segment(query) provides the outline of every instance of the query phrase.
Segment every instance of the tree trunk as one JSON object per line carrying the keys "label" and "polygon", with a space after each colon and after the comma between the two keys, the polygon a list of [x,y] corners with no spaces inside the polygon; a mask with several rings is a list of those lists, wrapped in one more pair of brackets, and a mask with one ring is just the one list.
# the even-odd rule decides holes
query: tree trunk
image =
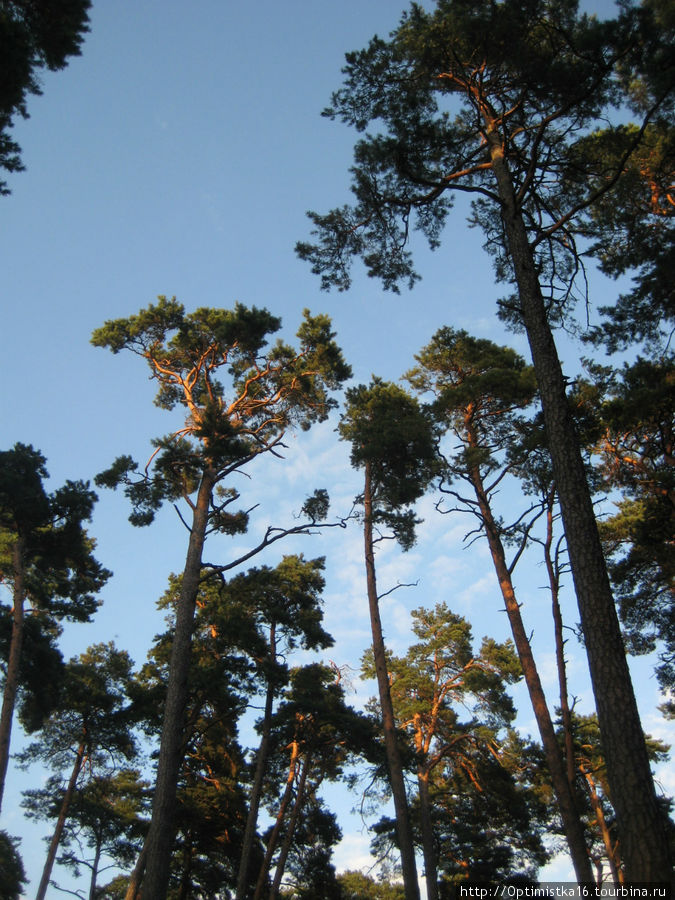
{"label": "tree trunk", "polygon": [[502,206],[502,219],[518,288],[521,310],[537,379],[560,504],[606,760],[608,779],[618,822],[628,882],[671,882],[673,875],[665,823],[658,803],[628,665],[576,432],[566,394],[566,387],[538,278],[535,260],[503,151],[501,136],[493,125],[487,133],[491,161]]}
{"label": "tree trunk", "polygon": [[[213,491],[216,481],[216,473],[208,468],[202,475],[195,505],[188,549],[176,611],[168,682],[150,827],[145,844],[147,851],[144,877],[142,883],[142,900],[164,900],[167,892],[174,832],[177,786],[184,745],[183,736],[195,611],[201,573],[203,549]],[[126,896],[127,900],[135,897],[139,880],[136,876],[130,884]]]}
{"label": "tree trunk", "polygon": [[606,856],[614,884],[620,884],[624,882],[623,873],[618,863],[616,848],[612,843],[611,836],[605,818],[604,813],[592,774],[582,763],[578,768],[586,781],[590,801],[603,842],[605,849]]}
{"label": "tree trunk", "polygon": [[74,792],[84,761],[86,744],[83,739],[78,748],[75,761],[67,788],[63,798],[59,815],[49,847],[47,856],[40,883],[37,891],[35,900],[44,900],[49,884],[52,870]]}
{"label": "tree trunk", "polygon": [[305,759],[289,823],[280,852],[268,900],[277,900],[281,882],[292,843],[293,837],[302,807],[308,774],[312,763],[311,757],[308,753]]}
{"label": "tree trunk", "polygon": [[134,868],[130,875],[127,890],[125,896],[125,900],[137,900],[140,895],[140,888],[145,869],[147,854],[147,840],[143,846],[140,852]]}
{"label": "tree trunk", "polygon": [[554,632],[562,725],[564,739],[566,771],[572,793],[576,798],[576,770],[572,721],[567,684],[566,664],[564,650],[563,622],[559,598],[559,575],[555,565],[552,552],[553,534],[553,505],[556,491],[552,490],[547,500],[547,531],[544,546],[544,555],[552,601],[552,613],[554,624]]}
{"label": "tree trunk", "polygon": [[258,877],[253,900],[261,900],[274,852],[276,848],[282,824],[292,796],[294,782],[296,775],[299,756],[299,746],[298,741],[294,740],[291,746],[291,758],[285,791],[281,801],[274,826],[268,842],[264,859]]}
{"label": "tree trunk", "polygon": [[431,804],[429,794],[429,770],[419,765],[418,770],[418,786],[420,806],[420,814],[425,872],[425,880],[427,900],[438,900],[438,886],[437,863],[432,822],[431,813]]}
{"label": "tree trunk", "polygon": [[364,535],[367,590],[371,625],[373,653],[380,700],[386,757],[389,771],[389,780],[394,802],[397,834],[401,858],[402,872],[406,900],[419,900],[419,890],[416,867],[414,845],[402,765],[398,749],[396,727],[386,662],[386,654],[379,610],[374,555],[373,522],[373,503],[370,464],[365,464],[364,511]]}
{"label": "tree trunk", "polygon": [[[249,800],[249,811],[247,817],[244,835],[236,889],[235,900],[244,900],[245,896],[253,846],[255,840],[259,807],[262,794],[263,782],[269,749],[272,711],[275,693],[272,683],[268,681],[262,727],[261,740],[256,760],[256,767]],[[275,627],[272,623],[270,633],[270,660],[276,662],[276,644]]]}
{"label": "tree trunk", "polygon": [[506,559],[497,524],[494,519],[479,470],[473,466],[469,473],[476,495],[490,550],[523,673],[537,723],[575,872],[578,881],[592,883],[593,875],[582,824],[576,807],[546,699],[523,622]]}
{"label": "tree trunk", "polygon": [[13,620],[9,654],[0,720],[0,811],[1,809],[8,766],[12,724],[18,687],[24,629],[25,613],[24,609],[25,595],[23,554],[24,550],[24,540],[19,537],[14,545],[12,553],[13,561]]}
{"label": "tree trunk", "polygon": [[89,900],[96,900],[97,896],[97,879],[102,849],[101,848],[101,839],[99,838],[96,843],[94,857],[91,868],[92,869],[90,883],[89,896]]}

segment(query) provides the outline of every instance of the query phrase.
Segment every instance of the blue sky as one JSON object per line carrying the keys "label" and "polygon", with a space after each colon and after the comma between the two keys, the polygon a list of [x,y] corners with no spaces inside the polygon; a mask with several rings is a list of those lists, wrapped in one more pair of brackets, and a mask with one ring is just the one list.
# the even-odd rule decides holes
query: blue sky
{"label": "blue sky", "polygon": [[[478,233],[468,229],[459,209],[450,219],[441,250],[431,255],[420,242],[415,254],[423,280],[412,294],[392,295],[358,274],[349,294],[322,294],[307,265],[295,259],[292,246],[309,232],[305,209],[326,210],[347,201],[353,134],[318,115],[339,83],[344,53],[395,27],[402,7],[387,0],[344,0],[340,5],[296,0],[259,3],[97,0],[83,52],[65,71],[43,77],[44,94],[29,101],[30,120],[17,122],[15,132],[28,171],[10,177],[11,196],[0,199],[2,229],[3,323],[0,338],[2,448],[21,440],[43,450],[55,487],[67,478],[90,479],[122,452],[145,459],[153,436],[168,432],[175,420],[152,406],[153,389],[138,358],[112,355],[89,344],[90,333],[105,320],[134,313],[161,294],[174,295],[187,306],[265,305],[282,318],[289,337],[295,332],[304,307],[329,313],[357,381],[399,377],[438,327],[447,324],[524,349],[522,341],[504,333],[493,312],[498,291]],[[132,530],[123,497],[102,493],[92,527],[101,561],[115,572],[94,625],[68,627],[62,641],[66,655],[82,652],[91,642],[113,639],[140,663],[163,619],[154,609],[169,572],[181,568],[186,536],[172,513],[164,512],[152,529]],[[486,550],[480,545],[462,550],[465,522],[439,519],[428,500],[419,545],[404,557],[390,549],[381,559],[381,587],[419,579],[418,588],[395,592],[383,604],[384,627],[397,652],[405,650],[410,609],[444,600],[473,621],[476,635],[508,636]],[[290,443],[287,461],[262,466],[244,496],[262,502],[251,539],[270,522],[283,523],[313,486],[328,486],[337,509],[346,509],[359,486],[331,422]],[[356,667],[369,638],[357,530],[279,547],[266,561],[294,551],[329,556],[325,620],[337,643],[331,658]],[[23,779],[16,776],[2,826],[25,839],[21,849],[34,887],[45,854],[36,829],[25,825],[16,806]],[[646,729],[663,734],[664,724],[654,711],[656,688],[647,663],[639,661],[635,672]],[[345,840],[337,861],[343,867],[366,863],[368,840],[356,820],[344,819]],[[549,688],[554,686],[548,621],[534,628]],[[536,624],[539,571],[523,577],[525,610]],[[582,655],[573,654],[574,691],[590,702]],[[608,301],[616,286],[594,279],[596,302]],[[527,698],[520,692],[522,728],[533,729]],[[564,345],[569,374],[576,372],[578,348]],[[355,683],[354,701],[367,697],[371,688]],[[228,558],[233,546],[214,547],[212,557]],[[608,12],[612,6],[604,0],[591,8]]]}

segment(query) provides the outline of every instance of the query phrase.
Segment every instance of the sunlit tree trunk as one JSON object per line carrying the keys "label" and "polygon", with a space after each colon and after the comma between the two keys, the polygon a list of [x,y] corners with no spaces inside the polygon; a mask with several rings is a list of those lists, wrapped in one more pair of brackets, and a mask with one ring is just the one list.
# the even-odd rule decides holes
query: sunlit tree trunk
{"label": "sunlit tree trunk", "polygon": [[614,844],[605,818],[602,806],[592,774],[582,762],[578,768],[586,780],[589,797],[598,828],[600,832],[605,850],[606,857],[612,876],[614,884],[620,884],[624,882],[624,876],[619,864],[617,848]]}
{"label": "sunlit tree trunk", "polygon": [[292,843],[294,834],[304,801],[305,790],[308,775],[312,762],[311,757],[308,753],[304,761],[289,822],[277,862],[275,873],[269,895],[269,900],[277,900],[279,893],[281,882]]}
{"label": "sunlit tree trunk", "polygon": [[277,846],[282,825],[292,798],[294,784],[296,777],[299,758],[299,742],[295,739],[291,745],[291,757],[286,785],[274,825],[267,846],[264,859],[257,880],[254,896],[254,900],[261,900],[267,880],[272,858]]}

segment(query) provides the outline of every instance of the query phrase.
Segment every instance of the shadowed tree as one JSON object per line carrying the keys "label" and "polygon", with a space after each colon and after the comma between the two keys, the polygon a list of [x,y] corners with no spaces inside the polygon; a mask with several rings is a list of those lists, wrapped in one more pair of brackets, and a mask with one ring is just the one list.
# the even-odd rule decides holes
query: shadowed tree
{"label": "shadowed tree", "polygon": [[[472,194],[472,220],[483,228],[498,277],[513,284],[517,293],[502,306],[508,318],[525,327],[542,404],[601,730],[607,747],[608,771],[625,845],[627,870],[633,880],[669,880],[672,872],[664,822],[658,806],[638,712],[580,450],[551,326],[564,315],[582,265],[576,241],[584,226],[580,215],[612,190],[675,83],[672,66],[653,67],[649,59],[672,60],[672,29],[660,27],[661,4],[623,5],[617,20],[605,23],[578,13],[576,0],[504,0],[438,0],[430,11],[415,3],[387,41],[374,37],[366,49],[348,54],[343,88],[334,94],[328,113],[367,134],[356,144],[352,186],[355,202],[325,215],[309,214],[316,227],[314,243],[298,243],[298,253],[309,261],[325,287],[349,288],[351,258],[362,258],[370,275],[380,278],[389,289],[416,279],[407,240],[413,229],[419,229],[436,248],[456,191]],[[645,67],[660,74],[620,157],[595,155],[586,167],[575,147],[627,99],[627,87]]]}
{"label": "shadowed tree", "polygon": [[[130,519],[136,525],[148,524],[163,501],[185,501],[189,511],[189,544],[178,598],[150,831],[127,895],[133,900],[145,866],[144,896],[161,899],[166,893],[172,843],[177,779],[181,761],[191,642],[196,601],[203,570],[203,550],[207,533],[233,534],[246,530],[247,514],[228,512],[239,493],[223,482],[263,453],[279,453],[287,430],[324,420],[335,403],[328,394],[350,375],[326,317],[306,314],[298,332],[299,350],[279,340],[268,348],[268,339],[281,327],[281,321],[266,310],[236,305],[233,310],[200,308],[189,314],[177,301],[160,297],[158,303],[131,317],[108,322],[93,334],[92,343],[114,351],[129,350],[145,360],[158,387],[156,403],[164,409],[182,408],[184,423],[172,434],[155,442],[156,449],[142,474],[130,456],[118,459],[110,470],[98,477],[98,483],[114,486],[122,483],[135,508]],[[259,549],[289,532],[307,532],[307,523],[286,531],[269,529]],[[316,504],[305,509],[310,522],[315,520]]]}
{"label": "shadowed tree", "polygon": [[325,584],[322,573],[324,565],[323,558],[306,561],[302,556],[286,556],[275,569],[261,567],[235,577],[219,589],[218,604],[224,627],[231,633],[241,634],[239,646],[253,661],[260,683],[259,691],[264,694],[263,716],[257,726],[260,733],[260,743],[255,755],[255,768],[249,796],[249,808],[240,860],[236,894],[237,900],[243,900],[251,868],[250,862],[256,835],[257,819],[269,751],[273,712],[275,700],[288,680],[287,655],[299,646],[305,649],[325,649],[333,644],[333,639],[322,627],[321,593]]}
{"label": "shadowed tree", "polygon": [[[0,453],[0,581],[12,592],[11,633],[2,643],[6,649],[2,711],[0,715],[0,806],[7,772],[12,721],[18,692],[24,687],[23,715],[27,726],[35,729],[56,700],[61,657],[55,645],[59,620],[88,622],[100,603],[95,596],[111,575],[93,556],[94,542],[86,533],[83,523],[90,520],[96,496],[86,483],[69,481],[51,494],[46,493],[43,482],[48,476],[43,455],[30,446],[16,444],[13,449]],[[3,608],[1,633],[9,631],[9,610]],[[48,673],[53,679],[51,684],[44,683]]]}
{"label": "shadowed tree", "polygon": [[[257,879],[254,900],[261,900],[265,895],[271,900],[278,898],[287,862],[294,846],[298,844],[296,832],[303,829],[310,811],[320,802],[317,793],[324,780],[334,781],[343,777],[345,765],[357,757],[371,752],[373,737],[372,722],[346,704],[342,686],[336,678],[334,669],[315,663],[293,669],[283,701],[274,715],[272,725],[272,740],[277,751],[270,755],[270,765],[267,779],[273,797],[274,823],[267,833],[265,856]],[[274,875],[268,878],[274,861]]]}
{"label": "shadowed tree", "polygon": [[[89,872],[88,900],[97,900],[100,890],[99,879],[104,872],[111,868],[127,868],[133,864],[147,826],[143,813],[149,808],[148,784],[140,779],[138,771],[124,768],[118,771],[104,770],[76,786],[70,802],[59,844],[60,855],[56,859],[57,863],[67,868],[78,878],[84,870]],[[63,801],[63,784],[60,776],[52,776],[45,788],[26,792],[24,803],[28,816],[35,818],[58,817]]]}
{"label": "shadowed tree", "polygon": [[64,682],[58,706],[44,724],[39,736],[18,757],[26,765],[39,760],[60,772],[61,790],[56,790],[53,783],[46,793],[55,801],[53,809],[43,804],[45,797],[40,791],[27,791],[24,804],[34,818],[55,817],[56,822],[35,900],[44,900],[63,832],[78,786],[84,773],[91,775],[120,760],[130,761],[136,753],[136,744],[131,732],[133,724],[128,695],[131,672],[131,662],[127,653],[116,649],[113,644],[100,644],[89,648],[85,653],[67,663],[64,674]]}
{"label": "shadowed tree", "polygon": [[[20,171],[24,168],[20,158],[20,147],[9,135],[16,115],[28,119],[27,104],[28,94],[38,95],[42,93],[39,75],[41,69],[57,71],[67,66],[69,57],[79,55],[84,36],[88,31],[90,0],[11,0],[0,5],[0,167],[9,172]],[[0,195],[9,193],[5,180],[0,180]]]}
{"label": "shadowed tree", "polygon": [[671,357],[641,359],[616,371],[606,367],[588,364],[596,392],[592,410],[599,419],[601,434],[595,446],[603,488],[607,491],[618,489],[624,497],[618,502],[618,512],[601,522],[600,528],[619,605],[619,613],[626,630],[628,646],[633,653],[648,653],[658,648],[659,660],[656,673],[663,691],[675,686],[675,546],[675,431],[672,412],[675,405],[675,364]]}
{"label": "shadowed tree", "polygon": [[4,831],[0,831],[0,894],[8,900],[19,900],[23,895],[26,879],[23,864],[17,848],[17,839],[12,838]]}

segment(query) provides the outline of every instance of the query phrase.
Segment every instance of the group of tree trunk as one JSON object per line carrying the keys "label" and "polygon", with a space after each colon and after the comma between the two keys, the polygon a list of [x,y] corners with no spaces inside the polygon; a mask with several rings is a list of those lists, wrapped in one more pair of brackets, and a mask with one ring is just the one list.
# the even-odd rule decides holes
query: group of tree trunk
{"label": "group of tree trunk", "polygon": [[[97,497],[83,481],[47,493],[44,456],[22,443],[0,454],[0,574],[10,600],[0,606],[3,700],[0,718],[0,809],[15,711],[34,740],[20,756],[26,765],[40,759],[55,771],[44,787],[26,794],[28,815],[55,821],[37,897],[45,897],[56,862],[90,874],[89,896],[148,900],[234,895],[237,899],[369,896],[370,884],[337,876],[329,858],[341,832],[319,794],[322,783],[347,778],[354,763],[371,773],[369,797],[392,798],[394,817],[377,824],[374,850],[401,870],[405,900],[419,900],[417,857],[421,855],[429,900],[463,878],[534,877],[550,850],[543,836],[558,831],[566,842],[578,881],[672,882],[671,826],[650,767],[666,750],[643,733],[625,651],[657,652],[660,685],[675,684],[672,590],[675,452],[673,446],[673,289],[675,22],[666,0],[626,3],[606,22],[579,13],[575,0],[438,0],[428,9],[414,3],[389,38],[347,55],[343,84],[326,113],[364,132],[355,149],[353,205],[312,217],[315,241],[297,245],[327,288],[348,289],[354,256],[389,289],[417,281],[409,248],[411,226],[437,247],[455,193],[471,194],[471,223],[481,227],[499,279],[511,292],[498,303],[501,320],[528,337],[532,366],[511,350],[445,325],[438,330],[405,377],[411,390],[379,380],[348,389],[339,430],[364,481],[351,516],[328,522],[328,496],[322,488],[306,499],[294,524],[268,524],[259,543],[225,562],[210,562],[205,551],[247,531],[252,509],[238,509],[233,477],[250,470],[261,455],[279,456],[287,433],[324,421],[338,405],[335,394],[351,375],[326,316],[304,313],[296,347],[272,338],[282,323],[265,308],[186,309],[165,296],[133,316],[108,322],[93,334],[94,345],[137,354],[149,367],[158,407],[182,412],[174,431],[158,439],[145,466],[124,455],[95,480],[99,487],[123,487],[132,505],[131,524],[148,526],[163,503],[173,504],[188,532],[185,560],[162,601],[171,623],[137,673],[123,650],[102,644],[65,663],[57,647],[62,621],[89,621],[110,573],[99,564],[85,527]],[[473,648],[470,625],[445,605],[413,613],[417,642],[397,658],[384,641],[375,554],[391,538],[405,551],[416,541],[415,502],[434,491],[439,513],[472,515],[471,539],[485,538],[514,641]],[[277,566],[243,570],[244,564],[285,537],[345,524],[355,517],[364,531],[364,592],[373,633],[363,672],[377,683],[377,699],[366,715],[348,707],[338,666],[288,664],[295,650],[322,652],[333,642],[322,626],[323,560],[287,555]],[[631,273],[633,284],[583,337],[589,344],[625,354],[620,365],[587,364],[586,373],[563,374],[554,335],[557,327],[575,325],[573,306],[589,257],[610,277]],[[559,724],[544,694],[515,582],[517,565],[539,553],[547,572],[559,684]],[[567,680],[560,575],[571,572],[598,717],[576,715]],[[88,3],[74,3],[73,33],[56,48],[34,42],[31,64],[59,68],[79,48]],[[542,748],[517,735],[507,686],[524,677]],[[25,878],[14,839],[0,831],[1,890],[18,898]],[[0,131],[38,87],[30,68],[0,103]],[[239,743],[240,718],[259,704],[259,744],[248,751]],[[593,496],[598,489],[620,495],[619,512],[598,524]],[[503,518],[498,493],[515,484],[524,503]],[[8,142],[0,166],[19,169],[18,147]],[[99,887],[109,864],[126,873]],[[139,755],[147,742],[157,750],[152,764]],[[260,809],[267,809],[272,824],[263,832]],[[26,10],[13,25],[30,28]]]}
{"label": "group of tree trunk", "polygon": [[[666,273],[672,254],[673,99],[675,86],[672,12],[664,2],[622,5],[617,18],[603,22],[578,12],[575,0],[538,0],[500,3],[440,0],[429,10],[414,4],[387,41],[374,37],[366,49],[348,54],[343,87],[335,93],[327,113],[366,133],[356,145],[352,189],[356,202],[323,215],[311,213],[316,240],[296,247],[327,287],[349,288],[351,258],[362,258],[370,274],[395,291],[402,280],[416,281],[408,240],[414,226],[436,247],[455,192],[472,194],[472,222],[482,227],[498,278],[512,286],[514,292],[500,303],[502,318],[527,334],[541,407],[607,762],[608,779],[620,829],[626,875],[634,881],[672,880],[668,835],[654,786],[576,426],[553,333],[556,325],[571,320],[573,299],[584,276],[584,254],[593,253],[608,273],[638,270],[637,289],[606,313],[607,324],[590,337],[626,345],[641,335],[657,342],[656,354],[665,354],[673,312],[672,287]],[[665,516],[672,527],[672,492]],[[626,109],[636,116],[635,124],[625,122]]]}

